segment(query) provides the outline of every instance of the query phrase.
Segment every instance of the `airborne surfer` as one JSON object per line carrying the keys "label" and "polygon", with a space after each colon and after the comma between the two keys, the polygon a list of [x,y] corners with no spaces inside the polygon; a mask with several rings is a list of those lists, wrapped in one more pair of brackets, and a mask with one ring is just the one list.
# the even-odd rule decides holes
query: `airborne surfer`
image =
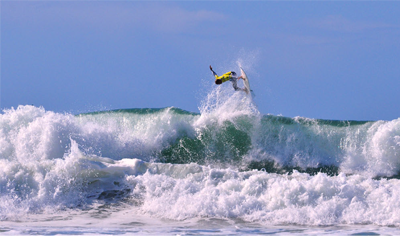
{"label": "airborne surfer", "polygon": [[210,67],[209,67],[215,77],[215,84],[219,85],[227,81],[231,81],[234,89],[235,89],[235,91],[247,91],[243,88],[239,88],[237,85],[237,80],[242,79],[243,79],[243,76],[236,77],[237,74],[233,71],[230,71],[220,76],[218,76],[216,72],[214,72],[212,67],[210,64]]}

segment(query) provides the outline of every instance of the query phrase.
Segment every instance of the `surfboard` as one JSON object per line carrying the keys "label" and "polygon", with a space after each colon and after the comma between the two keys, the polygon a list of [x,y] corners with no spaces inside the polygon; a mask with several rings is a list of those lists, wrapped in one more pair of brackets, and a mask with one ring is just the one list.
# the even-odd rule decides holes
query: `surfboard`
{"label": "surfboard", "polygon": [[243,77],[244,84],[245,88],[244,89],[247,95],[248,94],[249,94],[251,90],[250,89],[249,79],[248,78],[244,70],[240,67],[242,77]]}

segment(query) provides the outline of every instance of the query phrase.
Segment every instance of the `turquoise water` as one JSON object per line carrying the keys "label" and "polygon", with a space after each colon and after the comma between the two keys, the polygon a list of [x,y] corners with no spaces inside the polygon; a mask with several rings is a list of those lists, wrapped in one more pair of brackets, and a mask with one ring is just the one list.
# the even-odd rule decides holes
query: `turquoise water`
{"label": "turquoise water", "polygon": [[97,235],[102,234],[208,235],[297,234],[301,235],[316,234],[340,235],[399,234],[400,218],[400,182],[398,178],[400,169],[400,120],[384,121],[340,121],[322,120],[299,117],[292,118],[260,114],[252,100],[241,93],[225,94],[223,90],[215,89],[202,101],[198,114],[171,107],[158,109],[125,109],[78,114],[58,113],[46,110],[42,107],[26,106],[4,110],[0,117],[0,228],[1,234],[40,234],[44,235],[67,234]]}

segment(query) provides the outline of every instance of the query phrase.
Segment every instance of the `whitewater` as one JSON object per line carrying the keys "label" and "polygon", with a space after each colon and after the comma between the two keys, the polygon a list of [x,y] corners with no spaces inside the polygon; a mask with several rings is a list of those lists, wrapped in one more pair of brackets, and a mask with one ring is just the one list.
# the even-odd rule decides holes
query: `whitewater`
{"label": "whitewater", "polygon": [[323,120],[300,117],[291,118],[280,116],[260,114],[255,103],[243,93],[234,92],[221,86],[208,93],[201,103],[198,114],[173,107],[111,110],[79,114],[59,113],[28,105],[3,110],[0,117],[0,234],[11,235],[49,234],[92,235],[102,234],[193,235],[225,235],[288,234],[301,235],[400,234],[400,119],[389,121],[351,121]]}

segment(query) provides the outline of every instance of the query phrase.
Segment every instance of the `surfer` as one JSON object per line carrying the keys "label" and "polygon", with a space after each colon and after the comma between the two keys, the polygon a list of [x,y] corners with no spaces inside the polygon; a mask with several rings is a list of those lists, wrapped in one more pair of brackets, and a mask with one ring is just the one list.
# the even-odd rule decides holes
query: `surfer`
{"label": "surfer", "polygon": [[243,79],[243,76],[236,77],[237,74],[233,71],[230,71],[220,76],[217,75],[216,72],[214,72],[211,65],[210,64],[210,69],[215,77],[215,79],[216,77],[215,84],[219,85],[227,81],[231,81],[234,89],[236,90],[234,91],[245,91],[245,89],[241,88],[240,89],[237,85],[237,80],[242,79]]}

